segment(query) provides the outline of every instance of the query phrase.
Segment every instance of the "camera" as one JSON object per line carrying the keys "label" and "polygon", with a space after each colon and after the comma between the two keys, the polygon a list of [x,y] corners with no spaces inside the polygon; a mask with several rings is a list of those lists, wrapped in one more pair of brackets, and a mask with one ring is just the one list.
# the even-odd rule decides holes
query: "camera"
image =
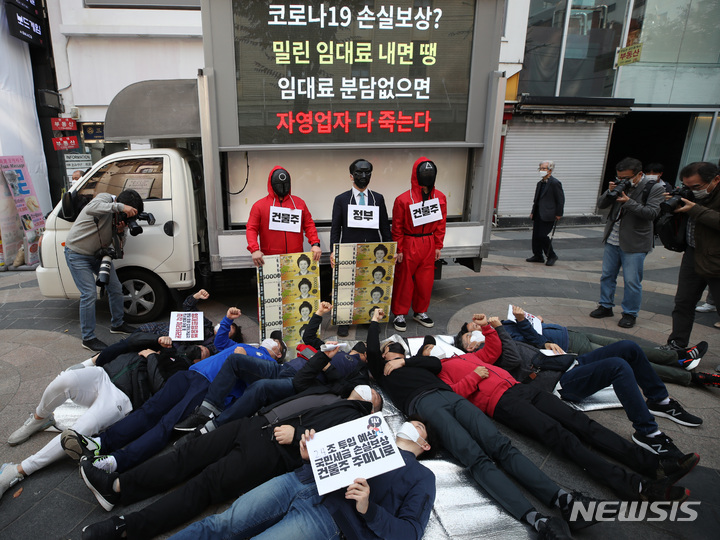
{"label": "camera", "polygon": [[119,220],[124,221],[129,231],[131,236],[136,236],[142,233],[143,231],[142,227],[138,224],[138,220],[145,221],[150,225],[154,225],[156,221],[154,216],[152,213],[144,212],[139,213],[130,219],[125,213],[121,212],[119,215]]}
{"label": "camera", "polygon": [[683,185],[673,189],[669,194],[672,196],[670,198],[660,203],[660,207],[661,213],[670,213],[682,206],[685,204],[681,201],[681,197],[694,202],[694,196],[692,190]]}
{"label": "camera", "polygon": [[608,192],[608,197],[615,199],[619,196],[624,192],[627,192],[632,185],[632,182],[628,179],[621,180],[617,180],[614,188]]}

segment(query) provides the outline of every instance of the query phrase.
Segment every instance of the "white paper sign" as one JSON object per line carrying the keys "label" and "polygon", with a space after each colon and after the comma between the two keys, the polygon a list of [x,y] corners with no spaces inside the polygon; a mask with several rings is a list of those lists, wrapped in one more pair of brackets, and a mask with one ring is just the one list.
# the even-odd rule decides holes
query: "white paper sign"
{"label": "white paper sign", "polygon": [[435,198],[409,205],[409,208],[414,227],[437,221],[442,220],[442,213],[439,201],[439,199]]}
{"label": "white paper sign", "polygon": [[[542,323],[539,318],[525,311],[525,319],[531,323],[533,328],[538,334],[542,335]],[[516,319],[512,311],[512,306],[510,303],[508,310],[507,320],[516,321]]]}
{"label": "white paper sign", "polygon": [[379,206],[370,206],[352,205],[348,205],[347,222],[347,226],[353,228],[365,228],[377,230],[379,229]]}
{"label": "white paper sign", "polygon": [[308,441],[307,447],[314,476],[319,494],[323,495],[348,486],[357,478],[367,479],[404,466],[404,461],[395,443],[395,437],[380,412],[316,433],[312,440]]}
{"label": "white paper sign", "polygon": [[170,325],[169,330],[172,341],[200,341],[204,339],[203,312],[171,312]]}
{"label": "white paper sign", "polygon": [[290,232],[301,233],[302,214],[302,210],[281,207],[271,206],[270,211],[269,228],[270,230]]}

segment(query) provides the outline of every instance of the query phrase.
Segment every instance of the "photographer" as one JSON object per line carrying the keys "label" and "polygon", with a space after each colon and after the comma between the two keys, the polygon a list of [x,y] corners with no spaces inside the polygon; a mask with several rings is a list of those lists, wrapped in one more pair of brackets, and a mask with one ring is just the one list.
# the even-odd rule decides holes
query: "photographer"
{"label": "photographer", "polygon": [[618,272],[622,266],[625,291],[622,303],[622,317],[617,326],[624,328],[632,328],[635,324],[642,297],[642,280],[644,259],[653,246],[653,222],[659,213],[659,205],[664,199],[665,188],[656,182],[651,184],[642,172],[642,164],[638,159],[625,158],[616,165],[616,180],[609,183],[609,188],[599,198],[598,205],[600,209],[611,207],[605,227],[603,241],[605,245],[602,267],[600,300],[596,309],[589,314],[594,318],[612,317]]}
{"label": "photographer", "polygon": [[714,298],[720,298],[720,189],[716,189],[720,179],[720,172],[714,164],[706,162],[694,162],[683,168],[680,173],[682,184],[691,191],[694,202],[684,197],[680,199],[680,205],[674,209],[674,213],[687,213],[689,218],[686,235],[687,246],[681,262],[674,307],[672,314],[672,331],[664,348],[675,349],[687,346],[695,319],[695,307],[707,285]]}
{"label": "photographer", "polygon": [[[124,235],[124,219],[131,218],[143,211],[143,200],[135,190],[124,190],[116,197],[108,193],[101,193],[96,196],[83,208],[69,231],[65,246],[65,256],[74,281],[81,294],[80,305],[80,325],[82,337],[82,347],[92,351],[100,351],[107,346],[95,336],[95,303],[97,294],[96,277],[100,270],[103,251],[112,246],[114,231],[120,236]],[[111,333],[130,334],[135,329],[123,322],[123,306],[122,287],[112,264],[110,261],[109,280],[106,285],[111,315]]]}

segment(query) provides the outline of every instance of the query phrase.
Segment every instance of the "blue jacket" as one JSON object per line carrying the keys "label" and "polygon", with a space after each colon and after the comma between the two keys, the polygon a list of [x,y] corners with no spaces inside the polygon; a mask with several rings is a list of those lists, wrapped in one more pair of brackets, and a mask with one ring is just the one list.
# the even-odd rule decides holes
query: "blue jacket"
{"label": "blue jacket", "polygon": [[502,325],[514,340],[530,344],[538,348],[544,348],[545,344],[549,342],[559,345],[563,350],[567,351],[569,346],[569,341],[567,328],[559,325],[542,323],[542,334],[538,334],[529,321],[525,319],[519,322],[508,320],[503,320]]}
{"label": "blue jacket", "polygon": [[239,345],[238,343],[229,338],[229,330],[234,321],[225,316],[221,322],[216,333],[214,343],[217,350],[221,351],[231,347],[234,348]]}
{"label": "blue jacket", "polygon": [[[326,495],[321,501],[331,514],[336,524],[348,540],[393,539],[409,540],[422,538],[430,516],[436,495],[435,476],[431,471],[418,462],[414,454],[408,451],[400,450],[405,466],[369,479],[370,498],[368,511],[363,515],[357,512],[354,500],[345,499],[345,489],[341,489]],[[301,480],[306,483],[307,473],[311,466],[307,464],[296,472]],[[310,482],[313,474],[310,470]]]}

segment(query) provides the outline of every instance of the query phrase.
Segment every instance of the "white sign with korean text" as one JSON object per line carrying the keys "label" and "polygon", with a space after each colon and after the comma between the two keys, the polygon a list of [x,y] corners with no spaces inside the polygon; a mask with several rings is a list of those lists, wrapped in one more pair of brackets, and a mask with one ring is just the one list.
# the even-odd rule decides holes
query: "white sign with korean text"
{"label": "white sign with korean text", "polygon": [[377,230],[379,229],[379,206],[370,206],[352,205],[348,205],[347,224],[348,227],[357,228],[367,228]]}
{"label": "white sign with korean text", "polygon": [[[542,335],[542,322],[538,317],[526,312],[525,315],[525,319],[529,321],[532,325],[534,330],[539,334]],[[512,310],[512,306],[510,303],[508,310],[507,320],[516,321],[516,317],[513,314]]]}
{"label": "white sign with korean text", "polygon": [[308,441],[307,447],[314,476],[319,494],[323,495],[348,486],[358,478],[368,479],[398,468],[404,466],[404,461],[395,443],[395,437],[382,415],[377,413],[316,433],[312,440]]}
{"label": "white sign with korean text", "polygon": [[442,213],[438,197],[430,200],[416,203],[409,205],[413,226],[418,226],[437,221],[442,220]]}
{"label": "white sign with korean text", "polygon": [[301,233],[302,214],[302,210],[281,207],[271,206],[270,211],[269,228],[270,230],[290,232]]}
{"label": "white sign with korean text", "polygon": [[173,341],[199,341],[204,339],[203,312],[171,312],[170,324],[169,329],[170,336]]}

